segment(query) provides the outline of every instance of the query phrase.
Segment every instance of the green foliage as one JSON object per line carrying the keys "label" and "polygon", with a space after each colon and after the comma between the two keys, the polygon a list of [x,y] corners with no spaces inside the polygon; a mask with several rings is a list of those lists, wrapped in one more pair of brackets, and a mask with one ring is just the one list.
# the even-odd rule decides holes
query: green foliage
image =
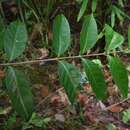
{"label": "green foliage", "polygon": [[121,45],[124,41],[124,40],[123,36],[113,30],[110,26],[106,24],[105,27],[105,35],[106,43],[105,50],[108,52],[115,49]]}
{"label": "green foliage", "polygon": [[53,46],[55,54],[59,57],[60,56],[67,50],[70,45],[70,29],[69,24],[67,20],[64,15],[61,14],[61,15],[56,16],[55,21],[54,19],[53,30]]}
{"label": "green foliage", "polygon": [[99,65],[96,64],[89,60],[87,60],[83,59],[83,65],[85,69],[86,74],[90,83],[91,83],[93,91],[94,91],[97,97],[97,98],[101,100],[106,98],[106,88],[107,90],[104,77],[99,66]]}
{"label": "green foliage", "polygon": [[82,0],[82,5],[79,12],[77,19],[78,23],[79,21],[83,15],[85,13],[88,2],[88,0]]}
{"label": "green foliage", "polygon": [[124,20],[124,19],[126,16],[129,20],[130,18],[124,11],[123,11],[118,7],[114,5],[111,5],[111,9],[113,13],[114,11],[114,13],[120,21],[121,25],[123,24]]}
{"label": "green foliage", "polygon": [[128,110],[123,111],[123,118],[122,119],[124,123],[127,123],[130,119],[130,109],[126,109]]}
{"label": "green foliage", "polygon": [[92,12],[94,13],[96,10],[97,4],[97,0],[92,0]]}
{"label": "green foliage", "polygon": [[46,127],[48,124],[49,122],[50,124],[51,118],[47,117],[41,117],[39,116],[35,113],[33,113],[30,119],[28,120],[30,121],[24,122],[23,122],[22,126],[22,130],[25,130],[30,129],[35,127],[42,128],[46,128]]}
{"label": "green foliage", "polygon": [[16,113],[12,113],[8,118],[6,122],[5,123],[5,129],[8,130],[12,129],[17,120],[17,116]]}
{"label": "green foliage", "polygon": [[14,60],[15,59],[21,55],[25,49],[28,37],[27,38],[27,33],[26,26],[22,23],[18,21],[11,23],[7,28],[5,31],[4,35],[4,39],[3,44],[4,42],[4,48],[6,55],[7,59],[10,61]]}
{"label": "green foliage", "polygon": [[0,49],[2,50],[4,46],[3,44],[3,40],[5,28],[6,27],[0,26]]}
{"label": "green foliage", "polygon": [[18,114],[26,120],[30,117],[33,111],[33,100],[31,91],[30,86],[30,84],[25,74],[19,70],[15,69],[11,67],[8,67],[6,70],[6,75],[5,82],[8,94],[9,94],[13,107],[14,107]]}
{"label": "green foliage", "polygon": [[116,130],[116,127],[112,124],[111,123],[107,125],[107,130]]}
{"label": "green foliage", "polygon": [[80,81],[81,83],[82,76],[80,72],[74,65],[70,64],[65,61],[60,61],[59,64],[59,78],[61,83],[64,87],[69,99],[72,104],[74,103],[78,87],[80,86]]}
{"label": "green foliage", "polygon": [[130,50],[130,26],[129,24],[128,31],[128,46]]}
{"label": "green foliage", "polygon": [[85,20],[84,21],[80,35],[80,53],[83,54],[85,53],[93,47],[94,47],[94,46],[96,43],[98,34],[97,29],[97,25],[94,17],[92,13],[91,15],[86,16]]}
{"label": "green foliage", "polygon": [[127,71],[125,67],[119,58],[115,57],[110,57],[109,55],[109,62],[110,68],[112,75],[113,78],[116,84],[120,90],[123,96],[126,97],[127,97],[128,93],[128,75]]}
{"label": "green foliage", "polygon": [[[61,61],[58,61],[59,77],[60,81],[64,88],[71,103],[74,104],[77,95],[78,87],[82,86],[83,80],[82,74],[78,68],[74,65],[69,63],[64,60],[69,59],[78,58],[82,59],[83,65],[83,69],[85,70],[88,80],[91,85],[94,92],[99,100],[102,100],[106,98],[107,89],[104,77],[102,71],[103,66],[100,60],[93,61],[89,59],[85,60],[85,54],[89,52],[94,48],[96,44],[100,45],[105,43],[105,48],[96,48],[96,53],[102,51],[100,55],[105,55],[109,60],[109,64],[113,79],[124,97],[127,97],[128,93],[128,74],[123,64],[119,58],[112,56],[108,56],[116,52],[117,48],[121,47],[125,40],[123,36],[119,33],[115,31],[115,27],[117,18],[122,25],[124,18],[130,18],[123,10],[124,6],[124,2],[120,0],[114,4],[109,0],[101,6],[108,7],[107,11],[101,10],[102,9],[98,4],[99,0],[76,0],[81,6],[78,14],[74,14],[73,18],[71,13],[67,14],[65,1],[61,0],[58,1],[59,3],[55,0],[49,0],[45,2],[41,0],[37,3],[36,0],[21,0],[17,1],[19,14],[17,19],[22,19],[10,23],[9,25],[5,23],[3,27],[0,25],[0,47],[2,54],[2,58],[6,56],[3,62],[13,62],[19,60],[18,58],[22,55],[25,50],[28,40],[29,39],[28,34],[32,34],[33,30],[35,33],[35,25],[41,25],[40,34],[40,41],[42,44],[44,40],[45,42],[44,47],[46,43],[48,48],[54,52],[55,57],[51,60],[65,59]],[[25,124],[24,130],[25,129],[34,125],[40,128],[43,124],[43,120],[38,118],[35,114],[30,118],[33,112],[33,98],[30,86],[31,86],[29,81],[25,74],[19,70],[15,68],[5,66],[6,73],[5,82],[7,91],[12,103],[13,107],[16,111],[21,117],[26,120],[30,119],[29,123]],[[69,53],[69,47],[72,45],[73,49],[73,44],[71,44],[71,33],[70,32],[74,33],[75,29],[73,26],[73,21],[69,21],[74,18],[75,18],[76,16],[78,23],[83,16],[84,18],[82,28],[79,36],[80,38],[80,44],[76,49],[80,52],[81,55],[75,56],[70,55],[74,53]],[[0,23],[3,23],[5,20],[3,16],[0,11]],[[55,6],[59,6],[63,3],[64,7],[57,8],[53,13],[52,11]],[[128,30],[128,36],[129,48],[130,46],[130,27]],[[50,20],[54,18],[53,25],[53,29],[51,28],[52,22]],[[95,54],[97,60],[99,59],[98,54]],[[26,47],[31,47],[34,45],[30,44]],[[52,41],[52,46],[47,42]],[[53,40],[49,34],[53,34]],[[66,57],[60,57],[64,55],[66,52]],[[28,59],[25,54],[23,58]],[[71,24],[72,29],[73,30],[69,29]],[[91,7],[87,8],[88,5],[91,5]],[[96,9],[98,5],[98,13]],[[105,16],[111,16],[111,20],[110,18]],[[47,123],[51,120],[47,119]],[[79,5],[74,6],[79,8]],[[102,44],[100,40],[104,41]],[[74,4],[78,4],[75,1]],[[75,19],[74,24],[75,25],[76,20]],[[100,31],[98,36],[98,30]],[[80,50],[77,49],[80,46]],[[86,9],[88,11],[85,13]],[[82,23],[80,21],[79,25]],[[107,52],[105,54],[104,50]],[[68,4],[72,4],[71,2]]]}
{"label": "green foliage", "polygon": [[113,10],[111,13],[111,23],[112,29],[115,25],[115,12]]}

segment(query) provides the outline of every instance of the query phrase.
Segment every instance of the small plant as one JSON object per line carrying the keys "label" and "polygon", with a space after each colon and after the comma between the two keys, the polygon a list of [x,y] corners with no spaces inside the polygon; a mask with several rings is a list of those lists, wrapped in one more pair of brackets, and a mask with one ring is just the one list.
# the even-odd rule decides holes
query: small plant
{"label": "small plant", "polygon": [[47,124],[51,122],[51,118],[47,117],[42,118],[44,117],[40,117],[35,113],[33,113],[30,119],[28,120],[30,121],[24,122],[23,122],[22,126],[22,130],[24,130],[36,127],[39,128],[46,128],[47,125],[49,125]]}
{"label": "small plant", "polygon": [[[119,89],[123,97],[127,97],[128,93],[128,73],[124,65],[118,56],[118,52],[121,52],[119,48],[125,42],[125,38],[120,33],[116,31],[115,26],[115,15],[122,23],[124,17],[130,18],[126,14],[119,9],[123,7],[123,1],[117,2],[113,5],[112,0],[108,0],[106,3],[108,8],[108,13],[112,12],[111,13],[111,21],[107,20],[99,26],[98,15],[96,15],[96,9],[100,1],[96,0],[92,0],[91,7],[91,9],[88,9],[88,5],[91,1],[87,0],[82,0],[75,4],[81,5],[77,18],[77,22],[83,22],[80,34],[79,35],[80,42],[79,43],[79,51],[78,55],[68,56],[68,50],[72,49],[71,46],[71,28],[68,20],[66,16],[62,13],[60,13],[54,17],[52,32],[53,34],[52,46],[50,46],[52,58],[48,59],[38,60],[25,61],[21,61],[21,59],[24,59],[23,52],[24,54],[26,49],[29,45],[28,42],[29,36],[28,38],[29,31],[28,27],[29,23],[24,21],[28,20],[26,16],[28,14],[35,19],[38,23],[44,19],[42,18],[47,18],[45,22],[47,25],[48,21],[48,17],[51,10],[56,1],[53,2],[50,0],[47,3],[47,10],[44,10],[44,13],[41,11],[45,8],[42,8],[39,3],[35,5],[34,0],[24,1],[26,0],[20,0],[18,4],[20,13],[20,19],[10,23],[9,25],[5,24],[2,26],[0,26],[0,48],[3,55],[3,63],[0,64],[0,66],[4,68],[6,76],[2,84],[5,84],[7,92],[11,100],[12,106],[21,117],[28,122],[24,126],[23,130],[34,125],[40,127],[44,124],[48,123],[51,119],[39,119],[34,113],[32,116],[33,110],[34,112],[33,95],[31,89],[31,84],[26,74],[19,69],[14,66],[21,65],[51,61],[56,61],[58,65],[59,79],[61,84],[63,85],[69,100],[73,105],[76,100],[77,92],[81,87],[82,76],[82,72],[85,72],[88,80],[92,87],[94,93],[99,100],[105,100],[107,97],[107,87],[102,69],[102,67],[98,63],[102,64],[98,57],[101,56],[105,56],[108,65],[113,78],[113,80]],[[105,37],[105,47],[103,48],[101,53],[93,54],[89,53],[102,38],[102,41]],[[81,59],[82,71],[73,64],[68,62],[67,59],[77,59]],[[94,62],[88,57],[95,57],[96,55],[98,62]],[[26,10],[22,11],[22,6],[24,6]],[[27,11],[26,15],[24,16],[24,11]],[[89,11],[86,14],[86,9]]]}

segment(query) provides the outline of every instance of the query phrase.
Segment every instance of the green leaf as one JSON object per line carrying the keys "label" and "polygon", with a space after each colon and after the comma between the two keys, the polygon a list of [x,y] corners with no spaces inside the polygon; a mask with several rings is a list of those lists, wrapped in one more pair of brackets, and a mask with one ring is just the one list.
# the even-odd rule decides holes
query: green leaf
{"label": "green leaf", "polygon": [[130,50],[130,26],[129,24],[128,31],[128,46]]}
{"label": "green leaf", "polygon": [[77,19],[78,23],[85,12],[86,8],[87,8],[88,0],[83,0],[82,5],[79,12]]}
{"label": "green leaf", "polygon": [[118,33],[113,30],[110,26],[106,24],[105,27],[105,37],[106,43],[105,50],[109,52],[111,50],[113,50],[120,46],[124,41],[124,37]]}
{"label": "green leaf", "polygon": [[115,57],[109,56],[109,62],[110,68],[112,75],[114,81],[120,90],[123,96],[126,97],[127,97],[128,93],[128,74],[126,69],[122,62],[119,58]]}
{"label": "green leaf", "polygon": [[91,15],[89,15],[86,17],[84,22],[82,28],[80,35],[80,53],[83,54],[87,52],[85,51],[87,51],[93,47],[94,47],[94,46],[96,43],[98,35],[97,26],[95,19],[92,13]]}
{"label": "green leaf", "polygon": [[53,30],[53,46],[55,54],[59,57],[60,56],[67,50],[70,45],[70,38],[71,40],[70,35],[70,29],[69,24],[66,18],[63,14],[56,16],[55,21],[54,19]]}
{"label": "green leaf", "polygon": [[97,5],[97,0],[92,0],[92,12],[94,13],[96,9]]}
{"label": "green leaf", "polygon": [[115,25],[115,12],[113,10],[111,13],[111,23],[112,29]]}
{"label": "green leaf", "polygon": [[0,28],[0,49],[2,50],[4,46],[4,41],[3,37],[4,37],[5,28],[2,26]]}
{"label": "green leaf", "polygon": [[9,25],[5,31],[4,40],[4,48],[6,55],[7,59],[10,61],[14,60],[15,59],[21,55],[25,49],[27,41],[27,33],[26,26],[24,25],[25,24],[18,21],[14,21],[16,22],[13,22]]}
{"label": "green leaf", "polygon": [[95,94],[96,94],[96,97],[101,100],[105,99],[106,97],[106,91],[107,89],[104,77],[102,72],[101,69],[98,64],[96,64],[89,60],[82,59],[84,68],[89,81]]}
{"label": "green leaf", "polygon": [[107,125],[107,130],[116,130],[115,124],[114,126],[112,123],[111,123]]}
{"label": "green leaf", "polygon": [[113,10],[114,9],[117,16],[120,21],[121,19],[122,23],[124,21],[124,17],[128,18],[129,20],[130,18],[130,16],[126,14],[126,13],[116,6],[114,5],[112,5]]}
{"label": "green leaf", "polygon": [[22,72],[18,70],[11,67],[8,67],[6,70],[6,75],[5,80],[7,91],[11,99],[12,104],[17,113],[23,118],[27,120],[28,119],[29,119],[32,114],[33,110],[33,100],[32,96],[33,97],[31,92],[30,83],[27,79],[26,75]]}
{"label": "green leaf", "polygon": [[74,65],[70,64],[65,61],[60,61],[59,64],[59,76],[61,84],[64,86],[66,92],[69,99],[72,104],[74,103],[78,87],[80,86],[80,82],[82,79],[81,73],[80,72]]}

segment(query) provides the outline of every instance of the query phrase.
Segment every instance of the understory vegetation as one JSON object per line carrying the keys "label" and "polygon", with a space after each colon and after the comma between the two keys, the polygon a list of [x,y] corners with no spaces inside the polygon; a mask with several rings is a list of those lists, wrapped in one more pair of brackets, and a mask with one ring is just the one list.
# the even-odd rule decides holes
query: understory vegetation
{"label": "understory vegetation", "polygon": [[130,2],[127,0],[0,0],[0,129],[3,130],[54,130],[125,130],[130,129],[130,102],[129,100],[130,96],[129,92],[130,80],[129,76],[130,68],[130,28],[129,24],[130,20]]}

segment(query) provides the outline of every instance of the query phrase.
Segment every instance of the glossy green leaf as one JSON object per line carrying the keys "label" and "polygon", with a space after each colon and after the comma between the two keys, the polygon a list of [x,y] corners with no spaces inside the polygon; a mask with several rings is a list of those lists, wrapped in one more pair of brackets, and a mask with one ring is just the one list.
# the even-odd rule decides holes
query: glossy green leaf
{"label": "glossy green leaf", "polygon": [[130,50],[130,26],[129,24],[128,31],[128,46]]}
{"label": "glossy green leaf", "polygon": [[80,53],[83,54],[85,53],[93,47],[94,47],[94,46],[96,43],[98,36],[97,25],[94,17],[92,13],[91,15],[89,15],[85,18],[82,28],[80,35]]}
{"label": "glossy green leaf", "polygon": [[106,43],[105,50],[108,51],[115,49],[121,45],[124,41],[124,37],[118,33],[113,30],[110,26],[106,24],[105,27],[105,37]]}
{"label": "glossy green leaf", "polygon": [[122,62],[119,58],[115,57],[113,57],[109,56],[109,62],[110,68],[112,75],[113,79],[120,90],[120,91],[124,97],[127,97],[128,93],[128,74],[126,69]]}
{"label": "glossy green leaf", "polygon": [[26,75],[22,72],[18,70],[11,67],[8,67],[6,70],[5,84],[6,84],[7,91],[9,95],[13,106],[17,113],[22,117],[27,120],[28,119],[29,119],[33,111],[33,100],[32,96],[33,97],[31,92],[30,83],[27,79]]}
{"label": "glossy green leaf", "polygon": [[68,63],[65,61],[60,61],[59,64],[59,76],[61,84],[64,86],[66,92],[69,99],[72,104],[74,103],[78,87],[80,86],[80,81],[81,83],[82,77],[80,71],[73,65]]}
{"label": "glossy green leaf", "polygon": [[82,6],[81,6],[77,19],[78,23],[79,21],[85,12],[86,8],[87,8],[88,0],[83,0],[82,2]]}
{"label": "glossy green leaf", "polygon": [[55,53],[58,57],[62,55],[67,50],[70,45],[70,38],[71,40],[70,35],[70,29],[69,24],[65,16],[61,14],[61,15],[56,16],[55,21],[54,19],[53,30],[53,48]]}
{"label": "glossy green leaf", "polygon": [[97,5],[97,0],[92,0],[92,12],[95,12]]}
{"label": "glossy green leaf", "polygon": [[6,55],[7,59],[10,61],[14,60],[15,59],[21,55],[25,49],[27,41],[27,33],[26,26],[24,25],[25,24],[18,21],[11,23],[7,28],[5,31],[4,38],[4,48]]}
{"label": "glossy green leaf", "polygon": [[106,97],[106,93],[107,89],[104,77],[102,72],[101,69],[98,64],[96,64],[89,60],[81,59],[83,60],[83,64],[86,74],[91,85],[94,92],[95,93],[97,98],[101,100],[105,99]]}

